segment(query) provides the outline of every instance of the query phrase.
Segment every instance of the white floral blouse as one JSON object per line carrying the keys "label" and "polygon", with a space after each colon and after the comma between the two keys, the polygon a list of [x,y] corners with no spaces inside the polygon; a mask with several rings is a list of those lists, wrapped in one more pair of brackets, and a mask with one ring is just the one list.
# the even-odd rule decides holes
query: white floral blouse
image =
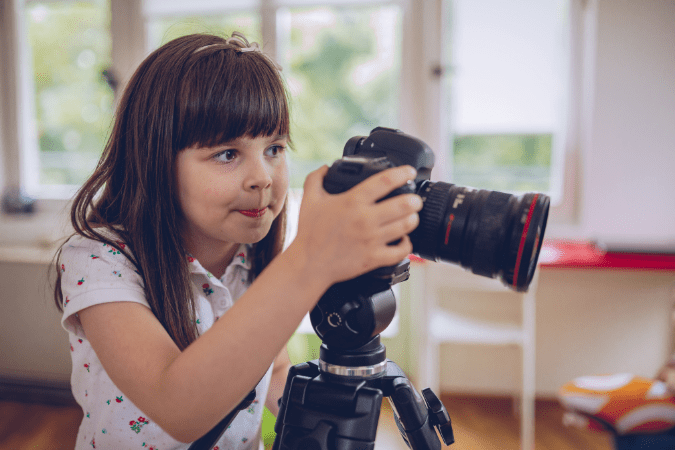
{"label": "white floral blouse", "polygon": [[[150,449],[154,450],[187,449],[190,445],[178,442],[160,428],[153,420],[134,405],[114,384],[108,376],[83,332],[77,312],[87,307],[100,303],[124,301],[136,302],[149,307],[144,295],[142,279],[132,264],[121,252],[126,243],[116,241],[118,245],[114,247],[75,235],[64,245],[61,258],[62,288],[64,302],[63,327],[68,331],[73,366],[71,378],[72,391],[84,414],[77,438],[76,449]],[[189,258],[188,263],[192,273],[193,289],[197,310],[197,326],[200,333],[205,332],[220,317],[227,312],[248,287],[247,279],[250,266],[248,259],[250,247],[242,244],[222,277],[218,279],[204,269],[196,259]],[[260,446],[260,430],[263,408],[269,385],[272,366],[256,388],[256,400],[248,409],[240,412],[222,438],[213,448],[217,450],[258,450]]]}

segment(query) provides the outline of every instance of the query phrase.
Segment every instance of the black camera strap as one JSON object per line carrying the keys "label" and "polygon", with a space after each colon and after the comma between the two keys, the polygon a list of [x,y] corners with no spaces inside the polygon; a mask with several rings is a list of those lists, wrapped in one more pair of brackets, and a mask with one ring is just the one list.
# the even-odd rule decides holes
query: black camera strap
{"label": "black camera strap", "polygon": [[188,450],[209,450],[215,445],[233,421],[239,412],[249,407],[256,398],[256,392],[255,388],[242,400],[242,402],[212,429],[203,436],[191,444]]}

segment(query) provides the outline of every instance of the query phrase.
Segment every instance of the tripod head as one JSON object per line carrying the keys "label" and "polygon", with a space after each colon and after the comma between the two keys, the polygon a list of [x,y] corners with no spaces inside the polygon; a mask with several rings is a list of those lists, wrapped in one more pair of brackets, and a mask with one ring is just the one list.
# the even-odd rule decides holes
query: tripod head
{"label": "tripod head", "polygon": [[326,291],[310,314],[310,318],[314,331],[328,348],[342,352],[362,347],[387,328],[393,319],[396,309],[396,300],[391,286],[408,279],[410,261],[406,259],[394,266],[383,267],[356,278],[335,284]]}

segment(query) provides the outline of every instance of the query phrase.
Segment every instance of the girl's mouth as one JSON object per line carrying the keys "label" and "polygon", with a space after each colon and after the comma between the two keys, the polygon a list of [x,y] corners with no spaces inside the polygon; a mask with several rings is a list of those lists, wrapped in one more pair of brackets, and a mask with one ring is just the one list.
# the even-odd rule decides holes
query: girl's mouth
{"label": "girl's mouth", "polygon": [[248,217],[254,218],[258,218],[263,216],[266,212],[268,208],[266,207],[262,209],[243,210],[239,210],[240,213]]}

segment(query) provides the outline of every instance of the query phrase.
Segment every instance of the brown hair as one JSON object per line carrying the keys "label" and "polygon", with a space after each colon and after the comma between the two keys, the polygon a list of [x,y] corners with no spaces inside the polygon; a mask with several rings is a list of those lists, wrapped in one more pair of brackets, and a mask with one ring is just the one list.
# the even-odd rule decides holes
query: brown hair
{"label": "brown hair", "polygon": [[[210,147],[244,136],[290,135],[290,123],[287,93],[282,79],[273,62],[259,51],[239,51],[249,43],[231,42],[214,35],[188,35],[169,42],[150,54],[132,76],[120,101],[111,135],[95,171],[78,192],[71,209],[71,220],[75,233],[120,248],[99,227],[116,232],[132,252],[121,249],[132,262],[143,279],[146,297],[152,311],[179,347],[183,349],[196,339],[195,307],[187,261],[188,256],[180,232],[181,211],[177,199],[173,164],[179,151],[193,146]],[[286,204],[266,237],[254,245],[250,281],[282,250],[285,233]],[[62,300],[59,250],[56,255],[55,304],[62,311]]]}

